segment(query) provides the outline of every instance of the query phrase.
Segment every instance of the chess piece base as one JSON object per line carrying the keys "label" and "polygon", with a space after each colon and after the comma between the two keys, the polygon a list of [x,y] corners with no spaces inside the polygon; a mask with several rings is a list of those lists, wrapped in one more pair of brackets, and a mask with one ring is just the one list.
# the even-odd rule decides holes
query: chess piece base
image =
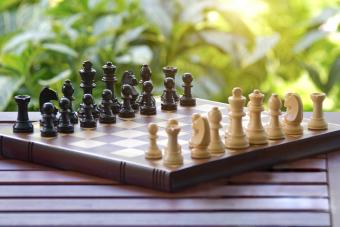
{"label": "chess piece base", "polygon": [[285,138],[284,134],[281,128],[267,128],[267,131],[268,139],[273,140],[280,140]]}
{"label": "chess piece base", "polygon": [[267,138],[267,136],[264,130],[250,130],[252,131],[247,131],[248,136],[249,144],[258,145],[266,144],[268,143]]}
{"label": "chess piece base", "polygon": [[167,147],[164,148],[164,152],[165,156],[163,160],[164,165],[169,166],[178,166],[183,165],[183,158],[181,152],[181,147],[182,146],[178,145],[178,152],[175,154],[168,154]]}
{"label": "chess piece base", "polygon": [[16,133],[32,133],[34,131],[32,123],[28,121],[27,123],[27,121],[23,122],[21,121],[17,121],[13,126],[13,132]]}
{"label": "chess piece base", "polygon": [[41,131],[41,136],[44,137],[56,137],[57,135],[57,131]]}
{"label": "chess piece base", "polygon": [[301,125],[295,126],[295,125],[293,126],[286,124],[285,123],[284,132],[287,135],[303,135],[303,127]]}
{"label": "chess piece base", "polygon": [[170,111],[175,111],[177,110],[177,106],[176,104],[172,104],[162,103],[161,106],[161,110]]}
{"label": "chess piece base", "polygon": [[180,100],[180,105],[186,107],[191,107],[196,106],[196,99],[192,98],[181,97]]}
{"label": "chess piece base", "polygon": [[325,120],[323,119],[325,118],[321,118],[317,119],[313,118],[308,122],[308,129],[313,130],[325,130],[329,127],[328,126]]}
{"label": "chess piece base", "polygon": [[81,121],[80,123],[80,127],[83,128],[96,128],[97,124],[96,121]]}
{"label": "chess piece base", "polygon": [[224,144],[220,141],[220,143],[210,143],[208,147],[208,152],[212,154],[221,154],[225,153],[225,148]]}
{"label": "chess piece base", "polygon": [[147,152],[145,155],[145,157],[146,159],[157,160],[162,158],[162,153],[160,152],[156,153],[158,152]]}
{"label": "chess piece base", "polygon": [[250,146],[249,142],[246,137],[245,135],[239,136],[232,136],[228,135],[226,139],[226,148],[235,149],[244,149],[249,147]]}
{"label": "chess piece base", "polygon": [[194,159],[206,159],[211,157],[210,153],[208,152],[206,147],[202,148],[204,147],[196,147],[191,150],[191,157]]}
{"label": "chess piece base", "polygon": [[141,107],[140,110],[140,114],[143,115],[156,115],[156,108],[145,108]]}
{"label": "chess piece base", "polygon": [[121,118],[135,118],[135,112],[126,112],[122,111],[120,112],[119,112],[118,116]]}
{"label": "chess piece base", "polygon": [[58,127],[58,132],[68,134],[69,133],[73,133],[74,132],[74,128],[71,124],[70,126],[66,126]]}
{"label": "chess piece base", "polygon": [[99,122],[103,124],[112,124],[116,123],[116,117],[112,116],[102,116],[99,118]]}

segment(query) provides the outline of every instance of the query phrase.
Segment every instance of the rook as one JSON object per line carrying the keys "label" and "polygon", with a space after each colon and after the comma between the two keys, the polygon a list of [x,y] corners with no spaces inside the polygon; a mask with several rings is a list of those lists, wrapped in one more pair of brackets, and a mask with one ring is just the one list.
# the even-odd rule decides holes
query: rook
{"label": "rook", "polygon": [[18,107],[18,112],[17,119],[14,125],[13,126],[13,132],[16,133],[29,133],[33,132],[33,126],[31,122],[29,121],[28,112],[28,104],[30,101],[30,96],[26,95],[19,95],[14,97]]}
{"label": "rook", "polygon": [[323,114],[322,105],[325,98],[326,97],[324,93],[312,93],[310,96],[313,102],[313,113],[311,118],[309,122],[308,123],[308,128],[312,130],[324,130],[328,128],[328,126],[323,116]]}
{"label": "rook", "polygon": [[178,166],[183,164],[183,158],[181,150],[181,146],[178,143],[178,135],[181,129],[181,128],[178,123],[178,121],[174,119],[170,119],[167,123],[166,129],[165,129],[168,136],[168,141],[167,145],[164,149],[164,153],[165,157],[164,157],[163,161],[166,166]]}

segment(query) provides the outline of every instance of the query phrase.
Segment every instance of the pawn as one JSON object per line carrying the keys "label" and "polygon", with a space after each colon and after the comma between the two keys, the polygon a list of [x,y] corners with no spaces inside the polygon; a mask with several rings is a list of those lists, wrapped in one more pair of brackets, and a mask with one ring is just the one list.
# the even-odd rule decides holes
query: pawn
{"label": "pawn", "polygon": [[122,118],[133,118],[135,117],[135,113],[134,110],[131,105],[132,93],[132,89],[131,85],[127,84],[124,84],[122,87],[122,91],[121,91],[123,102],[122,107],[119,113],[119,117]]}
{"label": "pawn", "polygon": [[58,127],[57,125],[58,132],[63,133],[73,133],[74,131],[74,127],[72,123],[71,124],[70,113],[70,100],[64,97],[60,99],[59,104],[60,110],[60,115],[58,121]]}
{"label": "pawn", "polygon": [[164,81],[165,90],[164,91],[162,97],[161,109],[163,110],[170,111],[176,111],[177,109],[177,105],[176,100],[174,96],[173,90],[175,85],[174,80],[174,79],[170,77],[166,77]]}
{"label": "pawn", "polygon": [[174,119],[170,119],[169,121],[168,119],[167,125],[165,130],[168,136],[168,141],[167,145],[164,149],[165,158],[163,159],[164,165],[169,166],[178,166],[183,164],[183,158],[181,150],[181,146],[178,143],[178,135],[181,130],[181,128],[178,123],[178,121]]}
{"label": "pawn", "polygon": [[194,122],[192,128],[196,131],[195,133],[195,137],[193,137],[191,141],[192,145],[191,152],[191,157],[194,159],[205,159],[210,157],[210,154],[207,149],[210,142],[210,130],[208,120],[207,118],[200,115],[199,115]]}
{"label": "pawn", "polygon": [[139,95],[135,87],[135,86],[139,85],[138,84],[137,80],[133,72],[129,71],[125,71],[123,74],[122,79],[122,83],[121,81],[122,86],[126,84],[131,86],[130,91],[131,89],[130,96],[131,96],[130,103],[132,108],[136,111],[140,110],[139,109],[139,106],[137,102],[138,100]]}
{"label": "pawn", "polygon": [[143,84],[143,91],[141,100],[140,105],[140,114],[143,115],[155,115],[156,113],[156,102],[153,96],[152,95],[153,85],[151,81],[145,81]]}
{"label": "pawn", "polygon": [[326,130],[328,127],[323,115],[322,105],[325,98],[326,97],[324,93],[312,93],[310,96],[313,102],[313,113],[311,118],[309,122],[308,123],[308,129],[315,130]]}
{"label": "pawn", "polygon": [[112,94],[111,90],[107,89],[104,89],[102,93],[102,99],[100,107],[100,112],[99,121],[100,123],[109,124],[116,123],[116,118],[112,111],[114,103],[113,102]]}
{"label": "pawn", "polygon": [[272,94],[269,100],[269,107],[270,121],[267,127],[267,131],[268,139],[274,140],[278,140],[286,138],[285,137],[282,128],[282,127],[279,120],[279,116],[281,115],[281,111],[280,110],[282,106],[281,100],[280,99],[277,94]]}
{"label": "pawn", "polygon": [[45,103],[44,103],[41,110],[42,110],[42,118],[43,118],[42,122],[43,122],[41,130],[41,136],[44,137],[53,137],[57,136],[57,131],[55,127],[54,120],[55,116],[54,112],[55,108],[52,102],[47,102]]}
{"label": "pawn", "polygon": [[208,151],[212,154],[221,154],[225,153],[225,147],[223,143],[219,134],[220,127],[221,129],[222,127],[221,122],[222,118],[222,114],[218,107],[213,107],[211,111],[208,113],[208,117],[210,128],[210,142],[208,147]]}
{"label": "pawn", "polygon": [[80,127],[85,128],[95,128],[97,125],[97,123],[93,114],[94,110],[93,102],[93,98],[91,94],[86,94],[83,96],[82,113],[82,117],[80,121]]}
{"label": "pawn", "polygon": [[196,105],[196,99],[192,97],[191,91],[193,78],[191,74],[189,73],[185,73],[182,78],[183,82],[182,88],[183,86],[184,90],[184,93],[182,97],[180,99],[180,105],[183,106],[187,107],[191,107]]}
{"label": "pawn", "polygon": [[149,135],[149,146],[148,150],[145,154],[145,158],[148,159],[160,159],[162,158],[162,154],[161,151],[158,146],[156,141],[158,137],[157,135],[158,129],[158,128],[157,124],[153,123],[151,123],[148,125]]}
{"label": "pawn", "polygon": [[[162,69],[165,76],[165,78],[171,77],[169,78],[172,78],[175,82],[175,79],[177,71],[177,67],[171,66],[164,66],[166,67],[162,67],[164,68]],[[176,92],[175,86],[173,86],[172,92],[176,103],[178,102],[180,98],[179,97],[177,93]],[[161,98],[163,98],[162,96]]]}
{"label": "pawn", "polygon": [[247,131],[248,138],[250,144],[258,145],[262,144],[266,144],[268,143],[267,139],[267,135],[264,128],[262,124],[261,113],[264,109],[263,107],[263,103],[264,95],[258,90],[254,90],[249,96],[250,102],[249,100],[248,107],[249,115],[250,117],[248,126]]}
{"label": "pawn", "polygon": [[284,106],[287,108],[286,113],[284,117],[284,133],[287,135],[302,135],[303,133],[303,128],[301,124],[303,119],[303,106],[302,101],[299,95],[295,93],[288,93],[285,95]]}

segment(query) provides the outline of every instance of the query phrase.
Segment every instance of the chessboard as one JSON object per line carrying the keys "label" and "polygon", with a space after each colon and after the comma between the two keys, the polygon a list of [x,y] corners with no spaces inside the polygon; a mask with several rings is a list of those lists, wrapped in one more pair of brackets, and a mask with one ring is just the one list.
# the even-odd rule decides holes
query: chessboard
{"label": "chessboard", "polygon": [[[303,136],[290,136],[283,140],[269,141],[268,145],[253,145],[246,149],[238,150],[227,149],[224,154],[212,156],[208,159],[192,159],[188,143],[192,135],[191,115],[195,112],[205,116],[214,107],[218,107],[223,115],[222,126],[220,133],[223,139],[225,130],[228,126],[228,104],[201,99],[197,99],[197,105],[193,107],[179,107],[176,112],[162,111],[160,107],[160,99],[156,97],[157,109],[157,114],[153,116],[144,116],[137,113],[134,119],[122,119],[118,118],[115,124],[98,124],[96,129],[84,129],[76,124],[74,134],[65,134],[59,133],[57,137],[48,138],[40,136],[40,125],[38,121],[33,123],[34,127],[34,133],[13,133],[13,124],[0,124],[0,156],[27,161],[67,170],[77,171],[129,184],[138,185],[164,191],[177,191],[196,184],[222,177],[238,174],[249,170],[265,168],[279,163],[340,149],[340,125],[328,123],[328,130],[311,131],[307,129],[308,118],[303,120],[304,132]],[[149,160],[144,157],[149,145],[149,136],[147,128],[148,124],[152,122],[159,126],[157,143],[163,149],[167,142],[167,136],[165,129],[167,121],[172,118],[179,122],[181,129],[178,139],[181,146],[184,159],[183,165],[176,167],[165,166],[161,160]],[[269,117],[268,113],[262,112],[262,120],[264,124],[268,123]],[[249,120],[249,115],[243,118],[243,125],[246,126]]]}

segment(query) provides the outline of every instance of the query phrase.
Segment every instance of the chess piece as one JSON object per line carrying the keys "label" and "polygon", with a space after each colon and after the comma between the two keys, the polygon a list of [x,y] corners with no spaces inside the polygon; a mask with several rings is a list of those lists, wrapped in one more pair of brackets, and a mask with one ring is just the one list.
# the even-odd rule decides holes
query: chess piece
{"label": "chess piece", "polygon": [[246,98],[242,95],[242,91],[241,88],[237,87],[232,90],[232,96],[229,96],[228,100],[229,106],[229,129],[226,133],[225,138],[225,145],[227,148],[234,149],[243,149],[249,147],[249,142],[244,132],[242,122],[242,118],[246,115],[244,111],[244,107],[246,100]]}
{"label": "chess piece", "polygon": [[193,142],[193,138],[197,137],[198,130],[197,130],[195,126],[194,128],[194,123],[200,116],[201,115],[197,113],[193,113],[195,114],[192,114],[191,121],[192,131],[192,135],[190,140],[189,141],[189,147],[191,150],[194,146]]}
{"label": "chess piece", "polygon": [[247,134],[249,141],[250,144],[258,145],[262,144],[266,144],[268,143],[267,139],[267,135],[264,128],[262,124],[261,113],[264,109],[263,106],[263,102],[264,96],[260,91],[256,89],[249,96],[250,101],[249,101],[248,105],[248,109],[250,118],[247,130]]}
{"label": "chess piece", "polygon": [[156,113],[156,102],[153,96],[152,95],[153,85],[151,81],[145,81],[143,84],[143,91],[141,100],[140,105],[140,114],[143,115],[155,115]]}
{"label": "chess piece", "polygon": [[269,100],[269,107],[270,121],[267,127],[267,131],[268,139],[274,140],[278,140],[283,139],[285,138],[279,118],[280,114],[281,116],[281,112],[280,110],[282,106],[281,100],[280,99],[277,94],[272,94]]}
{"label": "chess piece", "polygon": [[85,94],[83,97],[83,102],[81,110],[83,111],[82,114],[83,117],[80,120],[80,127],[85,128],[95,128],[97,125],[97,123],[93,114],[93,108],[94,110],[93,102],[93,98],[91,94]]}
{"label": "chess piece", "polygon": [[[174,83],[174,85],[172,89],[173,96],[175,100],[176,104],[178,102],[180,98],[179,97],[177,93],[176,92],[175,81],[175,77],[177,72],[177,68],[172,66],[165,66],[167,67],[163,67],[163,70],[162,68],[164,75],[165,73],[165,79],[169,77],[173,79]],[[162,100],[164,99],[162,98],[166,98],[162,96],[161,99]]]}
{"label": "chess piece", "polygon": [[157,124],[153,123],[151,123],[148,125],[149,137],[149,146],[148,150],[145,154],[145,158],[148,159],[160,159],[162,158],[162,154],[161,151],[158,146],[156,141],[158,137],[157,134],[158,128]]}
{"label": "chess piece", "polygon": [[170,119],[169,121],[168,119],[167,125],[165,130],[168,136],[168,141],[167,145],[164,149],[164,153],[165,157],[164,157],[163,161],[166,166],[178,166],[183,164],[183,158],[181,150],[181,146],[178,143],[178,135],[181,129],[181,128],[178,123],[178,121],[174,119]]}
{"label": "chess piece", "polygon": [[323,109],[322,111],[323,102],[325,98],[326,97],[324,93],[312,93],[310,96],[313,102],[313,113],[311,118],[308,123],[308,129],[315,130],[326,130],[328,127],[323,115]]}
{"label": "chess piece", "polygon": [[170,77],[166,77],[164,83],[165,89],[162,96],[161,108],[162,110],[171,111],[176,111],[177,109],[177,104],[174,96],[173,89],[175,84],[174,83],[174,79]]}
{"label": "chess piece", "polygon": [[100,114],[99,121],[100,123],[109,124],[116,123],[116,118],[112,110],[113,101],[112,100],[112,94],[111,90],[107,89],[104,89],[102,93],[102,99],[100,107]]}
{"label": "chess piece", "polygon": [[70,80],[65,80],[63,84],[62,89],[63,97],[67,98],[70,101],[69,108],[70,119],[72,124],[77,124],[78,122],[78,117],[76,113],[73,109],[72,101],[76,100],[75,99],[73,96],[74,92],[74,89]]}
{"label": "chess piece", "polygon": [[16,133],[30,133],[34,131],[33,126],[30,120],[29,121],[28,110],[28,104],[30,101],[30,96],[26,95],[19,95],[14,97],[18,107],[18,112],[17,119],[14,125],[13,126],[13,132]]}
{"label": "chess piece", "polygon": [[122,118],[133,118],[135,117],[135,113],[131,105],[132,93],[132,86],[131,86],[128,84],[124,84],[122,87],[122,92],[121,90],[123,102],[122,107],[119,113],[119,117]]}
{"label": "chess piece", "polygon": [[196,105],[196,99],[192,97],[191,91],[193,78],[191,74],[189,73],[185,73],[182,78],[183,82],[182,88],[183,86],[184,90],[184,93],[182,97],[180,99],[180,105],[183,106],[187,107],[191,107]]}
{"label": "chess piece", "polygon": [[225,147],[223,143],[222,142],[219,132],[220,128],[222,128],[221,122],[222,118],[222,114],[218,107],[213,107],[209,113],[208,112],[208,117],[210,128],[210,142],[208,147],[208,151],[212,154],[221,154],[225,153]]}
{"label": "chess piece", "polygon": [[284,102],[284,106],[287,108],[286,113],[284,117],[284,133],[287,135],[302,135],[303,133],[303,128],[301,124],[301,123],[303,119],[303,106],[302,101],[299,95],[295,93],[287,93],[285,96]]}
{"label": "chess piece", "polygon": [[71,124],[70,113],[70,101],[66,97],[62,97],[59,102],[60,112],[60,116],[58,122],[58,126],[57,128],[58,132],[63,133],[73,133],[74,131],[74,127],[72,123]]}
{"label": "chess piece", "polygon": [[[141,68],[140,73],[141,80],[139,82],[141,85],[143,89],[144,83],[144,82],[149,81],[151,81],[151,74],[152,74],[151,70],[147,64],[143,64]],[[141,106],[141,105],[143,94],[140,94],[136,102]]]}
{"label": "chess piece", "polygon": [[131,107],[136,111],[140,110],[139,109],[139,106],[137,102],[139,95],[135,87],[135,86],[139,85],[138,84],[137,80],[134,74],[130,71],[125,71],[123,74],[122,81],[122,85],[124,85],[126,84],[131,86],[131,101],[130,99]]}
{"label": "chess piece", "polygon": [[191,152],[191,157],[194,159],[202,159],[209,158],[210,154],[207,149],[210,142],[210,130],[208,120],[207,118],[200,115],[199,115],[194,122],[192,128],[196,131],[195,133],[195,137],[192,137],[191,141],[192,145]]}
{"label": "chess piece", "polygon": [[[45,87],[44,87],[40,93],[39,98],[39,107],[41,114],[43,113],[42,108],[44,104],[44,103],[51,102],[52,100],[56,101],[60,101],[59,100],[57,92],[51,89],[47,86]],[[54,110],[54,117],[53,121],[56,126],[58,122],[56,115],[57,117],[58,111],[58,110],[56,107]],[[44,119],[40,120],[40,124],[42,125],[43,124],[43,120]]]}
{"label": "chess piece", "polygon": [[55,113],[54,115],[55,108],[52,102],[47,102],[43,104],[42,111],[43,112],[42,115],[43,120],[42,121],[43,123],[40,131],[42,137],[53,137],[57,136],[57,131],[54,124]]}
{"label": "chess piece", "polygon": [[102,79],[102,80],[105,84],[105,88],[111,91],[112,95],[112,100],[113,104],[112,106],[112,110],[114,114],[118,114],[121,108],[121,105],[115,95],[115,84],[117,81],[115,74],[116,68],[116,66],[111,63],[113,62],[107,62],[102,68],[104,73]]}

